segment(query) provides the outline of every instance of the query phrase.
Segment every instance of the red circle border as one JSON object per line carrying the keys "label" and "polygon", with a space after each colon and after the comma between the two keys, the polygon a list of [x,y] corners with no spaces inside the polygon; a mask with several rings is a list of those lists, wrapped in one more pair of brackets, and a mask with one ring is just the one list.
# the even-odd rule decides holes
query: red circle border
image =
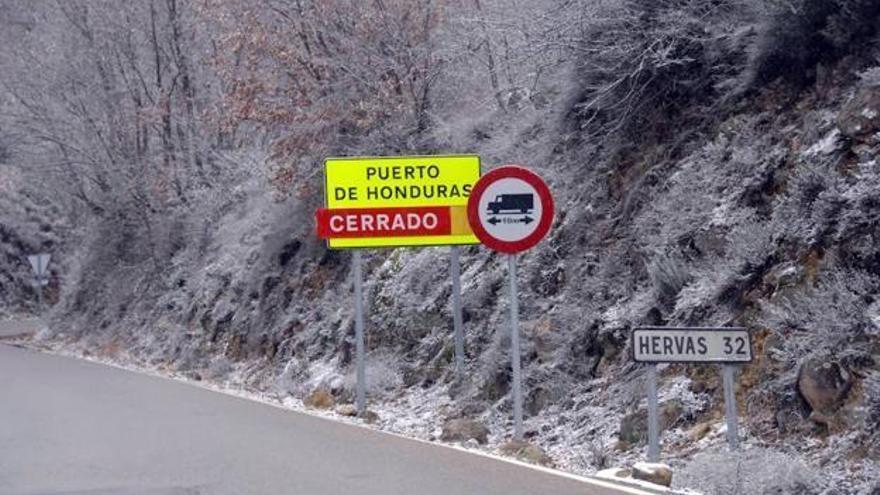
{"label": "red circle border", "polygon": [[[482,176],[474,186],[469,197],[467,208],[468,221],[476,237],[485,245],[491,249],[507,254],[515,254],[529,249],[539,243],[547,234],[551,228],[555,212],[553,199],[548,187],[541,177],[529,170],[519,165],[505,165],[494,169]],[[503,241],[492,236],[483,226],[479,218],[479,200],[487,188],[493,183],[504,178],[516,178],[528,183],[536,190],[542,203],[542,214],[537,227],[530,235],[517,241]]]}

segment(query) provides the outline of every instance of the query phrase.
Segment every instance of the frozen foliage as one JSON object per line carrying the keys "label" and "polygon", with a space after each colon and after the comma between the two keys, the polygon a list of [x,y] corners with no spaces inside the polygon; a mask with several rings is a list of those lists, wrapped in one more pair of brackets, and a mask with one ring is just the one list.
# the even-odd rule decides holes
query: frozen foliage
{"label": "frozen foliage", "polygon": [[[37,298],[32,280],[33,274],[26,255],[42,252],[52,252],[65,246],[65,238],[68,234],[66,227],[68,220],[60,209],[53,203],[49,192],[28,188],[23,177],[15,170],[0,166],[0,219],[0,316],[25,310],[36,310]],[[58,288],[63,278],[64,268],[56,261],[49,266],[50,285],[43,291],[50,304],[56,300]]]}
{"label": "frozen foliage", "polygon": [[760,495],[772,495],[784,493],[801,494],[823,494],[827,482],[822,476],[791,455],[758,448],[753,448],[739,453],[706,452],[696,455],[683,469],[676,472],[673,481],[676,487],[695,489],[707,495],[734,495],[746,493]]}
{"label": "frozen foliage", "polygon": [[[877,374],[880,370],[880,239],[880,117],[874,1],[808,1],[409,2],[315,2],[175,1],[114,5],[85,1],[53,4],[0,0],[0,161],[0,312],[28,306],[24,250],[42,248],[55,252],[60,274],[51,330],[41,337],[111,359],[268,394],[293,404],[319,388],[351,401],[354,353],[350,253],[329,250],[313,236],[313,210],[322,202],[320,160],[327,155],[477,152],[487,168],[508,162],[528,164],[551,182],[560,212],[547,240],[519,259],[526,434],[566,469],[587,472],[644,456],[643,443],[619,441],[623,422],[644,414],[643,370],[629,361],[626,345],[634,325],[745,325],[754,329],[756,362],[742,370],[740,387],[745,453],[720,475],[719,491],[753,478],[794,494],[812,466],[822,465],[828,487],[856,493],[876,486],[877,430]],[[447,418],[473,417],[490,427],[489,450],[508,440],[511,408],[505,267],[500,257],[476,246],[462,249],[467,365],[464,377],[455,376],[452,360],[449,275],[446,248],[374,250],[365,253],[368,367],[371,407],[380,413],[380,427],[432,440]],[[678,466],[723,442],[718,374],[706,367],[668,366],[660,374],[666,424],[663,452]],[[819,356],[843,367],[854,380],[832,425],[815,424],[796,385],[800,365]],[[686,478],[699,487],[713,481],[699,475],[721,453],[695,457]],[[784,464],[792,469],[775,481],[768,478],[769,466]]]}
{"label": "frozen foliage", "polygon": [[[367,391],[374,397],[380,397],[385,393],[397,390],[402,384],[401,372],[397,369],[400,361],[392,354],[378,353],[374,353],[369,356],[369,360],[365,370]],[[354,397],[355,383],[355,374],[353,369],[347,376],[344,386],[350,397]]]}
{"label": "frozen foliage", "polygon": [[672,305],[683,287],[688,283],[690,276],[685,265],[681,260],[666,254],[658,254],[649,261],[647,267],[648,275],[656,291],[656,299],[666,306]]}
{"label": "frozen foliage", "polygon": [[875,20],[880,10],[876,2],[868,0],[775,0],[768,2],[754,2],[765,19],[761,27],[761,36],[753,59],[754,75],[757,83],[765,83],[781,77],[797,84],[805,84],[814,79],[817,74],[815,70],[817,64],[827,63],[845,54],[855,45],[868,42],[876,32]]}
{"label": "frozen foliage", "polygon": [[725,0],[711,3],[665,0],[660,1],[604,2],[597,3],[573,2],[563,10],[566,16],[580,16],[584,21],[575,35],[577,70],[580,93],[574,109],[579,129],[595,137],[617,137],[620,130],[624,137],[638,142],[653,138],[670,139],[674,144],[672,120],[688,118],[688,112],[709,104],[709,98],[725,98],[734,88],[737,77],[746,65],[741,29],[750,13],[742,2]]}
{"label": "frozen foliage", "polygon": [[805,356],[820,353],[838,354],[846,363],[856,367],[865,360],[872,360],[872,354],[880,336],[880,326],[871,318],[866,304],[880,289],[880,279],[867,273],[855,271],[843,271],[829,274],[814,287],[805,287],[780,297],[768,304],[765,323],[767,327],[783,333],[786,337],[778,357],[793,365]]}

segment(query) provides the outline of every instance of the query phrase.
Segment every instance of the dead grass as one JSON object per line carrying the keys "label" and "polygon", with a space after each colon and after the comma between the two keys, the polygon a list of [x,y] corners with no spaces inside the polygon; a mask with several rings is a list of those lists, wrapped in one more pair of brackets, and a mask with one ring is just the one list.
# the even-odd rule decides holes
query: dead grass
{"label": "dead grass", "polygon": [[325,410],[333,408],[335,405],[335,400],[329,392],[323,389],[316,389],[309,394],[303,401],[303,402],[306,407]]}

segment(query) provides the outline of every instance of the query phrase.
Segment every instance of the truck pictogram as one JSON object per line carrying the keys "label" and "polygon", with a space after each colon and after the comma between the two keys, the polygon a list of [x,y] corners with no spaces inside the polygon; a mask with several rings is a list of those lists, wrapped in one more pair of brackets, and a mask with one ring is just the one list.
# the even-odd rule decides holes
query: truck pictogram
{"label": "truck pictogram", "polygon": [[534,207],[534,197],[532,193],[526,194],[504,194],[496,196],[495,201],[490,201],[488,205],[488,211],[492,214],[521,214],[531,213]]}

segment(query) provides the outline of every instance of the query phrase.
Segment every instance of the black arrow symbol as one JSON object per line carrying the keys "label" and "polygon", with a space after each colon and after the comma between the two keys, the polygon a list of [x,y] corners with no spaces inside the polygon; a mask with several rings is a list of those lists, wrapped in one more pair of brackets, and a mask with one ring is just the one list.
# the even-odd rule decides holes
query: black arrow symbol
{"label": "black arrow symbol", "polygon": [[520,221],[527,225],[533,221],[535,220],[530,217],[527,216],[521,219],[520,220]]}
{"label": "black arrow symbol", "polygon": [[493,226],[498,224],[501,221],[495,217],[491,217],[488,221],[488,223],[492,224]]}

